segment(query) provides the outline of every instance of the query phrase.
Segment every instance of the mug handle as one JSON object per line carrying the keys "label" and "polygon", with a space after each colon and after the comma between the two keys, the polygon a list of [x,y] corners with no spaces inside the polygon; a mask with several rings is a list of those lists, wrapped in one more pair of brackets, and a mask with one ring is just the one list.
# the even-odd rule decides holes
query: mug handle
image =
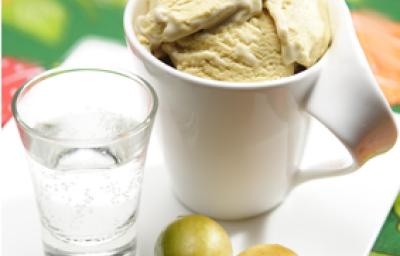
{"label": "mug handle", "polygon": [[397,137],[397,128],[390,107],[379,88],[356,36],[350,13],[343,1],[339,8],[344,8],[345,15],[340,20],[336,29],[335,39],[328,53],[318,81],[305,104],[305,110],[328,128],[343,144],[351,154],[354,163],[346,167],[322,172],[299,172],[298,181],[350,173],[360,167],[370,159],[389,150],[395,144]]}

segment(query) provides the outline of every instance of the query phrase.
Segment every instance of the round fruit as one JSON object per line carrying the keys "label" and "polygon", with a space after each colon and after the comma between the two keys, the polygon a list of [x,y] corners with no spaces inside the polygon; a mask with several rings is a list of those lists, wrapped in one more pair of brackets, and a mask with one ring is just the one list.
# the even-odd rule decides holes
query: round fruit
{"label": "round fruit", "polygon": [[399,219],[400,217],[400,193],[396,200],[394,206],[394,210],[396,214],[398,217]]}
{"label": "round fruit", "polygon": [[196,215],[191,215],[189,216],[182,217],[169,224],[167,227],[159,236],[155,249],[155,256],[232,256],[232,246],[229,237],[223,228],[216,222],[206,216]]}
{"label": "round fruit", "polygon": [[240,254],[238,255],[241,256],[297,256],[294,252],[289,249],[277,244],[263,244],[261,245],[257,245],[246,250]]}

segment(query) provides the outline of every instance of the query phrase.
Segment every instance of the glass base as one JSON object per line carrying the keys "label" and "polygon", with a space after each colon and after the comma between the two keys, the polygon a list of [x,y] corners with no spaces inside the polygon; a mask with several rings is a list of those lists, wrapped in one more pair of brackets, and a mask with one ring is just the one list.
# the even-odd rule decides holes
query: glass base
{"label": "glass base", "polygon": [[131,242],[131,243],[119,248],[115,249],[111,251],[99,252],[75,252],[63,251],[52,247],[46,244],[44,244],[44,248],[45,254],[47,256],[136,256],[136,241]]}

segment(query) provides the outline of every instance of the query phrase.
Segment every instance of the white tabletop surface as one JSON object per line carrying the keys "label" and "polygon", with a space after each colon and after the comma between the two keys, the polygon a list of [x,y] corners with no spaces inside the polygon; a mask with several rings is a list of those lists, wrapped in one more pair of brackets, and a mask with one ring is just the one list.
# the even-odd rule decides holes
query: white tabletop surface
{"label": "white tabletop surface", "polygon": [[[243,221],[231,222],[220,222],[231,236],[235,254],[252,245],[262,243],[280,243],[292,249],[302,256],[367,256],[372,245],[400,188],[400,172],[398,168],[400,161],[400,144],[398,143],[391,151],[370,161],[357,172],[344,176],[316,180],[301,184],[292,190],[285,201],[278,208],[264,215]],[[2,256],[43,256],[40,238],[40,225],[29,174],[23,151],[14,122],[10,121],[3,130],[0,141],[1,151],[0,174],[2,205],[1,217],[2,221]],[[162,228],[178,216],[190,213],[173,196],[169,186],[168,175],[164,166],[158,135],[159,127],[156,123],[149,150],[138,222],[138,231],[140,256],[153,256],[154,243]],[[65,63],[66,66],[83,67],[117,67],[127,69],[137,73],[146,78],[147,74],[141,64],[131,56],[125,48],[113,42],[104,41],[97,38],[89,38],[78,44],[71,52]],[[302,166],[308,166],[329,159],[339,159],[345,156],[344,150],[332,136],[318,122],[313,122],[308,145]],[[395,117],[400,122],[400,117]]]}

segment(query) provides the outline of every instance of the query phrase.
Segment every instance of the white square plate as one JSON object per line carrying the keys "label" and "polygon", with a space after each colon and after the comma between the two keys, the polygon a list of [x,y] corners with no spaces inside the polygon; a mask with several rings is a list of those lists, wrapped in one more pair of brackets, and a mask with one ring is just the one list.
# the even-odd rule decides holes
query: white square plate
{"label": "white square plate", "polygon": [[[232,239],[235,255],[249,246],[261,243],[280,243],[292,249],[302,256],[367,256],[400,188],[400,172],[398,168],[400,161],[400,146],[398,142],[391,151],[373,159],[355,173],[344,176],[311,181],[295,187],[285,201],[276,209],[266,214],[247,220],[235,222],[219,222],[226,228]],[[33,191],[22,146],[14,122],[10,121],[4,129],[0,143],[2,158],[0,172],[2,204],[2,232],[3,256],[35,256],[42,255],[39,218],[35,205]],[[154,245],[158,235],[164,227],[178,216],[191,213],[178,203],[172,194],[164,164],[158,137],[157,123],[150,144],[138,222],[139,256],[153,256]],[[118,68],[132,71],[148,79],[148,75],[141,63],[137,60],[121,45],[98,38],[89,38],[80,42],[71,52],[64,65],[71,67],[93,67]],[[326,159],[339,159],[345,157],[343,149],[327,130],[318,123],[313,121],[303,166],[308,166]],[[400,122],[400,116],[395,117]]]}

